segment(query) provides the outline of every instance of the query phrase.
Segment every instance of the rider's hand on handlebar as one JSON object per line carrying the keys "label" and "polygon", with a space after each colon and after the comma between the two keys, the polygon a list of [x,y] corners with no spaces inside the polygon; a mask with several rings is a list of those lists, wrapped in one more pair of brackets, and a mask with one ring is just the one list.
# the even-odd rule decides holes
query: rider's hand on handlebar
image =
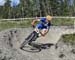
{"label": "rider's hand on handlebar", "polygon": [[31,23],[32,27],[35,28],[35,27],[34,23]]}
{"label": "rider's hand on handlebar", "polygon": [[34,27],[36,26],[32,25],[33,28],[36,28]]}

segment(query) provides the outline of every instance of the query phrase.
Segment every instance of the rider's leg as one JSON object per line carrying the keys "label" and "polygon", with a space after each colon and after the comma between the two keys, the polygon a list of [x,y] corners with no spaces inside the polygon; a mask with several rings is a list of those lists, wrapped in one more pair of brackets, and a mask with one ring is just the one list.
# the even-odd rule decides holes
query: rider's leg
{"label": "rider's leg", "polygon": [[41,31],[42,35],[44,35],[45,36],[47,32],[47,29],[42,29]]}
{"label": "rider's leg", "polygon": [[47,29],[42,29],[42,34],[46,34],[45,33]]}
{"label": "rider's leg", "polygon": [[[40,36],[38,35],[42,36],[39,34],[39,29],[37,28],[35,28],[33,32],[34,33],[30,33],[34,35],[32,36],[31,37],[31,39],[28,44],[31,45],[33,41],[34,41]],[[45,34],[46,30],[47,29],[42,29],[41,32],[43,34]],[[27,39],[28,39],[28,38],[27,37]],[[29,37],[29,38],[30,38],[30,37]]]}

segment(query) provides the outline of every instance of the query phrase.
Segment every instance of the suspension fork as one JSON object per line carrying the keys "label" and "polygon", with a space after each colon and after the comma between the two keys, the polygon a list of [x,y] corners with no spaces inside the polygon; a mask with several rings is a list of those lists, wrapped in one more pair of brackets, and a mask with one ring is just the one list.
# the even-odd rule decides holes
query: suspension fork
{"label": "suspension fork", "polygon": [[33,42],[31,41],[35,41],[38,37],[38,33],[34,31],[33,31],[32,35],[34,35],[30,37],[32,38],[29,40],[29,45]]}

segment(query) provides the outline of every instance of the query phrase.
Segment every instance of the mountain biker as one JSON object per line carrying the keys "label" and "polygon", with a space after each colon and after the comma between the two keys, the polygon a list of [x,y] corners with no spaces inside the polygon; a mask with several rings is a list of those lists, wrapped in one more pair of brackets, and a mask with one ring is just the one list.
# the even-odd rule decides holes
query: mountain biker
{"label": "mountain biker", "polygon": [[[38,34],[39,32],[41,36],[45,36],[48,32],[50,28],[51,24],[52,16],[48,15],[47,16],[42,18],[33,20],[31,24],[33,24],[31,25],[36,28],[33,30],[36,31]],[[37,24],[36,27],[35,27],[35,23],[38,21],[39,21],[41,22]]]}
{"label": "mountain biker", "polygon": [[[25,40],[30,40],[28,43],[30,46],[34,40],[35,41],[38,37],[43,36],[44,37],[48,32],[50,28],[51,24],[52,16],[48,15],[45,17],[43,17],[39,19],[37,18],[31,22],[31,25],[36,28],[34,30]],[[20,48],[22,49],[24,46],[26,44],[24,43],[25,44],[21,46]],[[38,20],[39,22],[36,26],[35,24]],[[33,39],[33,37],[34,37],[34,38]]]}

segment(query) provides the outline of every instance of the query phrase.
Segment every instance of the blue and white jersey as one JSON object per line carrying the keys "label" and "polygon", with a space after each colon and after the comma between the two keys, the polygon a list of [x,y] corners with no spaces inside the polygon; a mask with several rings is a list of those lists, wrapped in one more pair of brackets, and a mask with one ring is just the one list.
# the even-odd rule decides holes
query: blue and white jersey
{"label": "blue and white jersey", "polygon": [[46,18],[41,18],[40,21],[40,23],[36,25],[36,28],[41,29],[49,29],[51,25],[50,21],[49,23],[46,22]]}

